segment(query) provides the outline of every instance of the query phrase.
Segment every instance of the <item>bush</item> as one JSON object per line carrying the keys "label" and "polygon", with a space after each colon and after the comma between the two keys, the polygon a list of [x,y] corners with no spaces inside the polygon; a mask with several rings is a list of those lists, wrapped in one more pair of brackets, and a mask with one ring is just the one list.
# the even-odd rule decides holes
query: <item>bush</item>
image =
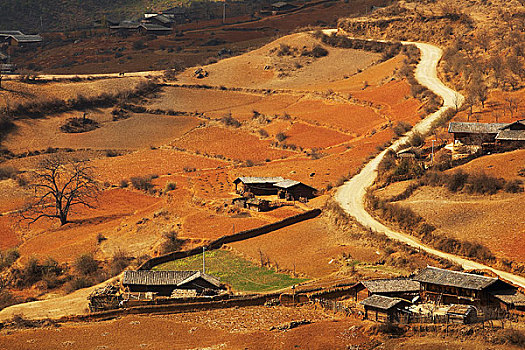
{"label": "bush", "polygon": [[181,248],[182,244],[184,241],[180,239],[178,239],[178,233],[175,231],[170,231],[163,236],[165,240],[162,245],[161,248],[162,253],[164,254],[177,251]]}
{"label": "bush", "polygon": [[81,277],[76,277],[71,280],[67,285],[66,288],[66,293],[70,293],[76,290],[90,287],[94,285],[94,281],[93,280],[83,276],[79,276]]}
{"label": "bush", "polygon": [[278,133],[277,133],[275,137],[277,141],[282,142],[287,138],[287,135],[285,133],[281,132],[280,132]]}
{"label": "bush", "polygon": [[410,145],[414,147],[419,147],[423,145],[425,140],[424,136],[420,133],[416,131],[411,135],[411,136],[409,140]]}
{"label": "bush", "polygon": [[457,171],[448,176],[445,184],[448,190],[452,192],[456,192],[462,189],[463,189],[464,186],[467,180],[469,175],[461,170],[457,170]]}
{"label": "bush", "polygon": [[138,190],[142,190],[148,192],[152,190],[154,186],[151,181],[152,180],[150,176],[144,176],[142,177],[132,177],[131,179],[131,183],[134,188]]}
{"label": "bush", "polygon": [[126,180],[124,179],[120,181],[120,187],[123,188],[127,188],[129,186],[129,182]]}
{"label": "bush", "polygon": [[146,46],[143,40],[138,40],[134,42],[133,41],[132,48],[136,50],[141,50],[145,48],[146,48]]}
{"label": "bush", "polygon": [[267,131],[263,129],[259,129],[258,132],[261,137],[265,138],[269,136]]}
{"label": "bush", "polygon": [[479,174],[472,174],[468,176],[467,182],[465,188],[468,193],[483,194],[493,194],[502,189],[504,184],[504,180],[500,178],[496,178],[482,173]]}
{"label": "bush", "polygon": [[395,135],[399,137],[403,135],[408,131],[411,130],[412,126],[408,123],[403,121],[399,121],[396,126],[393,127],[393,131]]}
{"label": "bush", "polygon": [[176,183],[172,182],[167,182],[165,186],[165,192],[167,192],[175,190],[177,187]]}
{"label": "bush", "polygon": [[8,250],[4,252],[0,252],[0,271],[6,268],[7,268],[11,267],[14,262],[20,257],[20,255],[19,251],[15,248]]}
{"label": "bush", "polygon": [[67,120],[65,124],[60,127],[60,130],[65,133],[81,133],[91,131],[99,127],[98,122],[88,118],[82,117],[84,118],[74,117]]}
{"label": "bush", "polygon": [[132,259],[126,254],[123,252],[119,250],[113,256],[110,262],[109,269],[110,274],[111,276],[115,276],[119,274],[127,267],[128,267]]}
{"label": "bush", "polygon": [[4,289],[3,289],[1,290],[0,291],[0,310],[1,310],[9,306],[21,303],[21,300],[20,300],[15,296],[8,291]]}
{"label": "bush", "polygon": [[4,167],[0,167],[0,180],[1,180],[12,178],[16,178],[14,177],[18,174],[18,170],[15,168],[10,166],[6,166]]}
{"label": "bush", "polygon": [[498,330],[492,339],[492,343],[496,344],[513,345],[521,347],[525,347],[525,334],[521,331],[513,329],[502,329]]}
{"label": "bush", "polygon": [[221,122],[228,126],[232,126],[233,127],[238,128],[242,125],[241,124],[238,120],[234,118],[230,115],[226,115],[220,119]]}
{"label": "bush", "polygon": [[524,191],[523,186],[523,181],[521,180],[513,180],[506,182],[504,186],[504,190],[509,193],[519,193]]}
{"label": "bush", "polygon": [[74,263],[74,266],[77,271],[78,272],[82,275],[86,276],[91,275],[98,271],[99,267],[99,265],[98,261],[94,259],[94,257],[90,254],[83,254],[76,259]]}

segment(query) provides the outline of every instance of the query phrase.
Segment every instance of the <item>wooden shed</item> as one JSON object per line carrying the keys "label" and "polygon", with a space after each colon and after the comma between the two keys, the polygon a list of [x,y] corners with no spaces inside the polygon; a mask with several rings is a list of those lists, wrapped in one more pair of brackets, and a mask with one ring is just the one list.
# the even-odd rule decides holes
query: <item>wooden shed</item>
{"label": "wooden shed", "polygon": [[512,312],[520,314],[525,314],[525,295],[521,293],[518,289],[507,289],[505,290],[500,290],[491,292],[495,302],[499,304],[499,308],[509,312]]}
{"label": "wooden shed", "polygon": [[407,309],[412,303],[400,298],[395,298],[379,295],[372,295],[359,303],[364,306],[365,314],[365,318],[368,319],[380,322],[393,322],[399,319],[399,314],[408,313]]}
{"label": "wooden shed", "polygon": [[512,123],[508,124],[501,129],[495,138],[497,145],[515,147],[521,147],[525,146],[525,118]]}
{"label": "wooden shed", "polygon": [[314,198],[317,191],[316,189],[312,187],[295,180],[285,179],[281,181],[274,184],[274,187],[278,189],[278,193],[280,198],[284,198],[288,200],[298,200],[302,198],[309,199]]}
{"label": "wooden shed", "polygon": [[446,315],[449,323],[468,324],[475,323],[477,320],[477,312],[476,308],[470,305],[452,305],[447,311]]}
{"label": "wooden shed", "polygon": [[125,290],[131,292],[147,292],[156,293],[160,296],[171,296],[175,290],[194,290],[197,295],[206,294],[212,294],[218,290],[223,289],[219,280],[213,276],[197,271],[165,271],[139,270],[137,271],[125,271],[122,281],[122,285]]}

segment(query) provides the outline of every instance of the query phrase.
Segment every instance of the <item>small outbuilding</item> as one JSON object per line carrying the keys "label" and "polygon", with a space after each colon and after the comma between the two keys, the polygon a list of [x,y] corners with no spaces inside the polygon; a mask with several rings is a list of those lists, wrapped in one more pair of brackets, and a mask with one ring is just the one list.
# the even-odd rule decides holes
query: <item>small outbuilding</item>
{"label": "small outbuilding", "polygon": [[449,323],[468,324],[475,323],[477,320],[477,312],[476,308],[470,305],[452,305],[447,311],[446,315]]}
{"label": "small outbuilding", "polygon": [[509,124],[503,127],[496,136],[495,140],[498,145],[514,147],[521,147],[525,146],[525,119],[523,119]]}
{"label": "small outbuilding", "polygon": [[290,3],[281,1],[282,2],[277,2],[272,4],[272,11],[275,13],[281,13],[294,10],[298,7]]}
{"label": "small outbuilding", "polygon": [[412,303],[400,298],[395,298],[379,295],[372,295],[359,303],[364,306],[365,313],[364,316],[367,319],[382,322],[393,322],[399,319],[400,314],[408,313],[407,309]]}
{"label": "small outbuilding", "polygon": [[270,210],[270,201],[257,198],[249,198],[244,197],[240,198],[235,198],[232,200],[232,204],[236,205],[242,208],[248,209],[261,212]]}
{"label": "small outbuilding", "polygon": [[171,296],[176,290],[185,290],[192,294],[199,295],[203,295],[216,294],[219,290],[223,289],[221,283],[216,277],[197,271],[164,271],[142,270],[136,271],[125,271],[122,281],[122,285],[125,290],[131,292],[155,293],[160,296]]}

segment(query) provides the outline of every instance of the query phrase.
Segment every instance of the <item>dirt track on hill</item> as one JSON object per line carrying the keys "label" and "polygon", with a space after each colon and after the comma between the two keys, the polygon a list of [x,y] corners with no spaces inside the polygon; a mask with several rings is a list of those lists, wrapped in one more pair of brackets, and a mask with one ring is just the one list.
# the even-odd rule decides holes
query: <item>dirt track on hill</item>
{"label": "dirt track on hill", "polygon": [[483,269],[490,270],[510,282],[525,288],[525,278],[506,272],[454,255],[437,250],[423,244],[418,240],[410,235],[394,231],[384,225],[375,219],[366,211],[364,200],[366,189],[372,185],[377,175],[377,167],[389,149],[396,150],[415,131],[422,133],[428,132],[433,121],[440,117],[443,112],[457,104],[461,105],[463,101],[463,96],[443,84],[437,77],[436,67],[442,55],[442,49],[429,44],[420,43],[402,42],[406,45],[413,44],[421,50],[421,60],[416,69],[415,76],[419,83],[425,86],[443,98],[443,105],[440,110],[430,115],[414,127],[412,131],[377,156],[364,167],[357,175],[340,187],[336,193],[335,198],[345,211],[352,216],[361,224],[374,230],[385,234],[390,238],[448,260],[460,265],[465,269]]}

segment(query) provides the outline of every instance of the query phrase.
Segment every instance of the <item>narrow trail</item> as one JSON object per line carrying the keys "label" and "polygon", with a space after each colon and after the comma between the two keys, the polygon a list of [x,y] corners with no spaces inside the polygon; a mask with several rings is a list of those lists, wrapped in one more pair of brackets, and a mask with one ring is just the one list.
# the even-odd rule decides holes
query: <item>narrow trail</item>
{"label": "narrow trail", "polygon": [[377,156],[364,167],[361,172],[340,187],[334,196],[336,200],[348,214],[352,215],[360,224],[383,234],[392,239],[422,250],[430,254],[443,258],[460,265],[465,269],[484,269],[492,271],[504,279],[525,289],[525,278],[520,276],[499,270],[486,265],[469,260],[456,255],[446,253],[429,247],[410,235],[392,230],[371,216],[365,209],[364,197],[367,189],[373,184],[377,176],[377,167],[389,149],[395,150],[403,143],[416,131],[423,134],[429,131],[433,121],[440,117],[448,108],[459,106],[463,103],[464,98],[458,93],[444,85],[437,77],[437,65],[442,55],[442,50],[435,46],[423,43],[401,42],[405,45],[413,44],[421,51],[421,60],[415,71],[415,77],[419,83],[432,91],[443,99],[443,106],[436,112],[430,115],[415,126],[405,137],[401,138]]}

